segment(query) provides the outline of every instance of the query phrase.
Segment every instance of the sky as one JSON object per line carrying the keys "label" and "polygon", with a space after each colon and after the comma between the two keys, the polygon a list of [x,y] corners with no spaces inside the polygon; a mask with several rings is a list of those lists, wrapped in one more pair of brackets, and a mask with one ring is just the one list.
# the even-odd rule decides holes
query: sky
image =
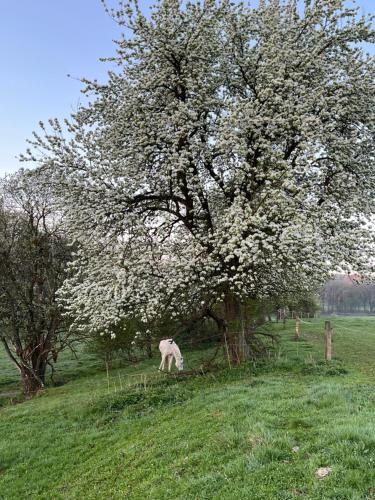
{"label": "sky", "polygon": [[[2,71],[0,78],[0,176],[14,171],[22,165],[15,157],[27,149],[26,139],[31,137],[32,131],[37,129],[39,120],[46,121],[53,116],[62,119],[76,110],[82,97],[80,93],[82,85],[77,78],[84,77],[104,81],[109,65],[101,62],[99,58],[113,55],[115,50],[113,40],[118,38],[120,31],[117,25],[105,12],[100,0],[0,0],[0,59]],[[356,0],[364,13],[375,13],[375,0]],[[153,0],[139,0],[143,10],[147,11]]]}

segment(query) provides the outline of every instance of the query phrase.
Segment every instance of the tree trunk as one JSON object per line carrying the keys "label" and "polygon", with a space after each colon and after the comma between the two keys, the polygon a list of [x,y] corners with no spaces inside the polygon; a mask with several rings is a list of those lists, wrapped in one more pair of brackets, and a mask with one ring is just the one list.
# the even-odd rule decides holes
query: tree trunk
{"label": "tree trunk", "polygon": [[49,352],[48,347],[44,341],[40,337],[38,346],[29,346],[27,350],[24,352],[24,356],[28,350],[31,350],[31,355],[25,357],[21,367],[21,378],[25,395],[25,396],[29,396],[44,388],[48,357]]}
{"label": "tree trunk", "polygon": [[40,390],[44,388],[45,370],[37,374],[31,369],[25,366],[20,367],[21,376],[21,380],[23,388],[24,393],[27,398],[32,396]]}
{"label": "tree trunk", "polygon": [[153,357],[152,346],[152,337],[150,333],[146,332],[145,345],[146,354],[149,359],[150,359]]}
{"label": "tree trunk", "polygon": [[45,384],[45,380],[47,367],[47,358],[40,363],[37,371],[36,372],[44,387]]}
{"label": "tree trunk", "polygon": [[224,303],[225,325],[226,323],[225,330],[226,340],[228,344],[228,348],[232,364],[239,365],[242,360],[246,358],[247,347],[244,333],[241,335],[239,331],[239,323],[241,311],[240,303],[237,297],[230,293],[225,296]]}
{"label": "tree trunk", "polygon": [[241,361],[249,357],[249,348],[246,341],[245,334],[245,325],[240,326],[241,312],[240,301],[234,296],[228,294],[224,300],[224,309],[223,313],[224,318],[215,313],[213,310],[208,308],[205,313],[215,321],[228,349],[228,354],[232,365],[237,365],[241,363]]}
{"label": "tree trunk", "polygon": [[151,339],[147,339],[146,342],[146,348],[147,356],[150,360],[153,356],[152,349],[152,343]]}
{"label": "tree trunk", "polygon": [[45,386],[45,375],[47,366],[48,352],[43,352],[38,355],[37,353],[37,349],[35,349],[31,358],[26,356],[27,349],[21,350],[16,354],[12,352],[5,337],[1,337],[1,340],[4,346],[6,352],[11,361],[16,365],[20,372],[23,391],[26,397],[30,397]]}

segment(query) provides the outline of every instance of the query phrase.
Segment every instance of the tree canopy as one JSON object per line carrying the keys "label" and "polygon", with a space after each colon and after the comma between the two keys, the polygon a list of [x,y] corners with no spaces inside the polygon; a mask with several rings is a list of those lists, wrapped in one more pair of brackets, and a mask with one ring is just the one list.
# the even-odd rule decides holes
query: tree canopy
{"label": "tree canopy", "polygon": [[105,328],[127,316],[137,315],[147,321],[161,313],[209,307],[230,297],[264,297],[309,291],[324,281],[329,270],[354,268],[358,272],[369,271],[374,234],[369,225],[374,209],[374,59],[364,53],[360,43],[374,41],[371,19],[365,18],[339,0],[305,0],[301,9],[296,1],[263,0],[254,8],[226,1],[182,2],[175,0],[162,0],[146,17],[135,2],[120,2],[118,9],[108,11],[127,33],[117,42],[117,71],[111,71],[105,84],[84,80],[88,101],[64,125],[53,119],[36,134],[26,158],[39,162],[41,175],[49,180],[59,197],[69,232],[79,244],[73,266],[75,273],[63,286],[60,297],[78,325],[95,330]]}

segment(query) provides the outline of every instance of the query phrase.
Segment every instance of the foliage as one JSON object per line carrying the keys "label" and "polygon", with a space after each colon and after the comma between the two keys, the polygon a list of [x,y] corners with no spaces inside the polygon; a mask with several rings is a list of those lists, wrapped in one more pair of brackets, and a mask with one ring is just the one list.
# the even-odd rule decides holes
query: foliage
{"label": "foliage", "polygon": [[174,338],[179,345],[197,347],[206,344],[211,344],[221,338],[222,334],[213,320],[204,316],[201,312],[200,314],[180,315],[171,319],[168,315],[163,315],[159,320],[154,323],[155,335],[156,339],[167,338]]}
{"label": "foliage", "polygon": [[92,96],[90,104],[83,107],[66,122],[66,132],[57,120],[51,120],[31,142],[33,147],[24,158],[39,163],[42,177],[49,179],[66,215],[69,232],[80,244],[72,268],[72,277],[65,282],[59,297],[79,327],[101,332],[126,317],[139,317],[147,324],[163,314],[189,314],[234,296],[240,299],[304,294],[313,290],[325,279],[328,271],[339,268],[363,272],[370,267],[374,232],[367,222],[373,214],[374,172],[374,61],[362,51],[361,43],[374,41],[371,19],[360,17],[355,9],[346,8],[343,0],[306,1],[297,6],[297,1],[263,0],[256,9],[228,1],[183,2],[166,0],[157,3],[149,16],[142,15],[137,1],[119,2],[119,9],[110,12],[118,23],[127,28],[124,37],[117,41],[116,70],[109,73],[106,84],[84,80],[86,93]]}
{"label": "foliage", "polygon": [[56,362],[58,353],[69,344],[71,334],[56,302],[56,292],[65,278],[65,269],[70,257],[70,250],[53,211],[50,198],[50,190],[41,188],[35,176],[21,171],[15,175],[4,180],[0,186],[0,338],[7,354],[20,371],[25,393],[31,393],[44,385],[47,365]]}
{"label": "foliage", "polygon": [[88,352],[94,353],[102,358],[111,365],[115,359],[133,361],[137,359],[135,349],[144,347],[146,339],[144,338],[150,330],[142,331],[143,327],[143,323],[134,319],[121,322],[111,327],[110,332],[98,332],[91,336],[88,342],[87,347]]}
{"label": "foliage", "polygon": [[320,306],[319,297],[317,294],[308,294],[301,297],[294,297],[286,299],[284,304],[288,307],[289,311],[293,311],[307,313],[314,315],[314,313],[320,310]]}

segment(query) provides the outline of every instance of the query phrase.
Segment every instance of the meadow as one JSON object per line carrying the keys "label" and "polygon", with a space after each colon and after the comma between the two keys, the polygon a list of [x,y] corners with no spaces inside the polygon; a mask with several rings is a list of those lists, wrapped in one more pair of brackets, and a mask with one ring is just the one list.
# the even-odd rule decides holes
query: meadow
{"label": "meadow", "polygon": [[[333,359],[331,363],[324,362],[323,330],[324,318],[302,322],[302,339],[298,342],[293,340],[294,322],[270,324],[267,328],[279,334],[282,340],[268,359],[231,369],[224,364],[219,370],[187,378],[164,375],[157,372],[159,357],[137,364],[112,369],[108,376],[100,361],[93,355],[81,352],[77,359],[66,352],[57,366],[56,385],[32,400],[19,402],[17,374],[1,352],[0,361],[0,499],[218,499],[375,499],[375,317],[331,318],[333,329]],[[208,351],[183,351],[186,369],[200,367]],[[323,479],[316,478],[316,469],[329,466],[332,472]]]}

